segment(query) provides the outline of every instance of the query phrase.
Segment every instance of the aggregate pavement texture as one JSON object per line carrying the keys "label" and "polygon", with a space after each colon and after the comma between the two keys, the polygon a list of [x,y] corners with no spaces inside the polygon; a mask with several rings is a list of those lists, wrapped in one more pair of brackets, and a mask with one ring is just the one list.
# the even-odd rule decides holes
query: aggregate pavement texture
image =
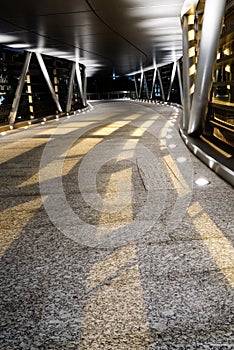
{"label": "aggregate pavement texture", "polygon": [[[1,184],[0,191],[0,252],[1,256],[0,285],[0,350],[131,350],[156,349],[160,350],[181,349],[234,349],[234,253],[233,188],[209,169],[190,153],[179,136],[178,125],[182,113],[180,109],[169,105],[136,103],[129,101],[94,103],[91,111],[1,134],[0,173]],[[202,176],[208,180],[208,185],[199,186],[194,182]]]}

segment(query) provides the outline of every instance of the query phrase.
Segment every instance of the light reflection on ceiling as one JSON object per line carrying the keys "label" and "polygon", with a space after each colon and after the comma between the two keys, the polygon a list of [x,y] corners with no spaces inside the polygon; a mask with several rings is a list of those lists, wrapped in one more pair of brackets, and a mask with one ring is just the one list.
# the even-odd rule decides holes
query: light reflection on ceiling
{"label": "light reflection on ceiling", "polygon": [[38,52],[45,54],[70,60],[78,60],[87,66],[88,75],[102,74],[107,75],[112,75],[113,69],[119,75],[127,74],[154,64],[161,66],[182,56],[182,41],[180,17],[184,0],[120,0],[116,1],[110,0],[68,0],[64,1],[52,0],[42,0],[38,2],[29,2],[25,0],[18,1],[13,0],[13,7],[12,2],[6,1],[1,4],[0,25],[0,44],[16,49],[20,49]]}

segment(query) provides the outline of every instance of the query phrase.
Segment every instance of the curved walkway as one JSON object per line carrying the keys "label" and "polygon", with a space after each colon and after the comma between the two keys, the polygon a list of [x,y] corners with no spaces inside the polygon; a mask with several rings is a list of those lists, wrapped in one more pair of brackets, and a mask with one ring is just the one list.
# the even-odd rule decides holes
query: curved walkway
{"label": "curved walkway", "polygon": [[[94,104],[94,108],[89,112],[9,132],[1,138],[0,190],[1,202],[1,228],[0,235],[1,269],[0,301],[1,305],[1,320],[0,349],[8,350],[29,349],[61,350],[70,349],[124,349],[128,350],[159,349],[234,349],[234,315],[234,250],[233,189],[189,152],[179,135],[178,126],[181,111],[175,107],[160,105],[147,105],[124,101]],[[208,185],[200,186],[195,183],[201,177],[208,181]]]}

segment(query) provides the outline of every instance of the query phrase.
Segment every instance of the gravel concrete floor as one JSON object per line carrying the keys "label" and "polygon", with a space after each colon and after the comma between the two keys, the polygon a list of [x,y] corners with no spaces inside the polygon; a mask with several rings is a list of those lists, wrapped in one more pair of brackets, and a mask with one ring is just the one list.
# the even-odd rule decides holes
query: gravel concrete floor
{"label": "gravel concrete floor", "polygon": [[[143,104],[126,101],[94,103],[92,111],[32,126],[27,129],[19,129],[0,136],[1,149],[0,160],[0,253],[1,257],[0,286],[0,350],[68,350],[219,349],[234,349],[234,249],[233,188],[217,176],[189,152],[179,135],[177,126],[181,115],[180,108],[157,104]],[[201,177],[208,179],[208,185],[199,186],[194,182]]]}

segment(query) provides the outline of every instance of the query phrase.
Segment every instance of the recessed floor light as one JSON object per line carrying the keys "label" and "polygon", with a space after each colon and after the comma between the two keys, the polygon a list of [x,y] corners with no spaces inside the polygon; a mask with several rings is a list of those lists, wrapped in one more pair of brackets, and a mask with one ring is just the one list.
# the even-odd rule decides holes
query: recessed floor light
{"label": "recessed floor light", "polygon": [[168,147],[172,149],[176,148],[178,146],[175,144],[169,144]]}
{"label": "recessed floor light", "polygon": [[207,179],[200,177],[202,178],[198,178],[198,179],[194,181],[198,186],[204,186],[209,184],[210,183]]}
{"label": "recessed floor light", "polygon": [[177,160],[177,162],[182,163],[187,161],[187,158],[182,156],[183,157],[178,157]]}

